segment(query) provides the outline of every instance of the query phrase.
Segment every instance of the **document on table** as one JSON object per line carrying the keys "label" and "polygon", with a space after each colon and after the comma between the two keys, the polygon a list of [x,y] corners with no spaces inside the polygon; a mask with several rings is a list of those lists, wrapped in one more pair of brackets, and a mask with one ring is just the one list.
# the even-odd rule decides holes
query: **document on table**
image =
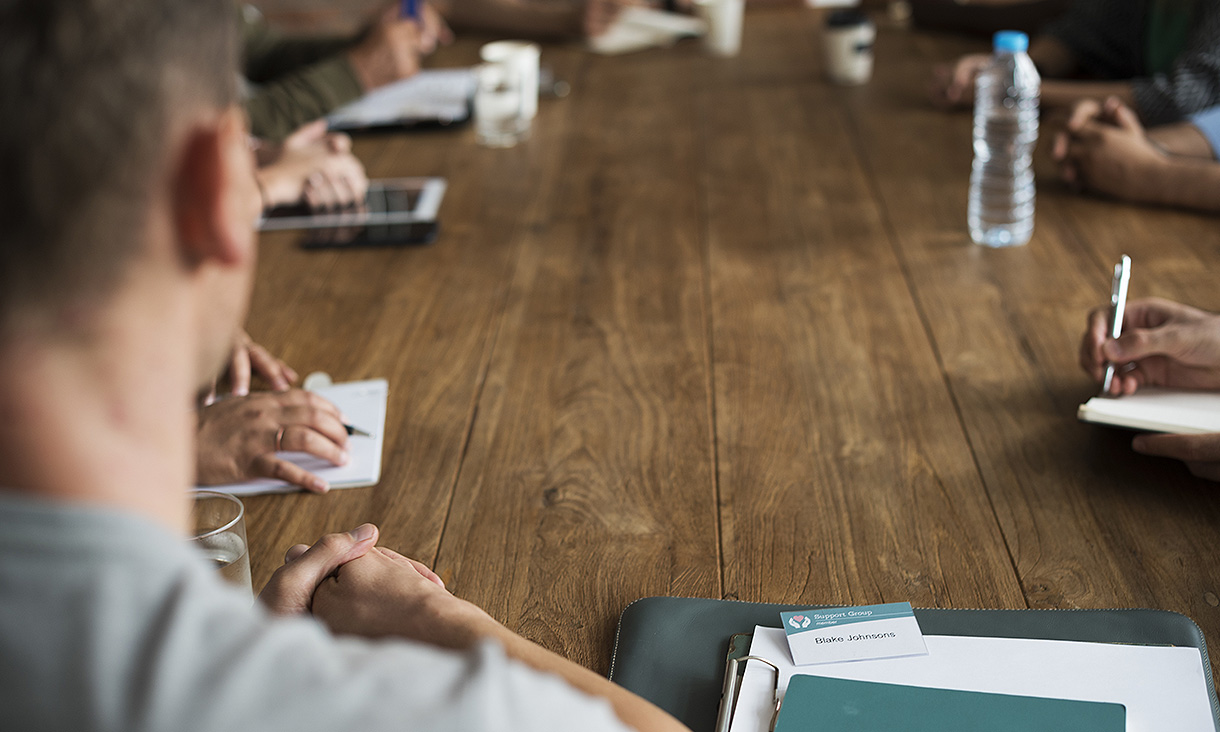
{"label": "document on table", "polygon": [[357,100],[334,111],[327,117],[330,129],[345,130],[402,125],[423,122],[434,122],[445,124],[462,121],[468,118],[476,84],[475,71],[471,68],[424,70],[409,78],[377,89]]}
{"label": "document on table", "polygon": [[[798,667],[793,665],[783,628],[756,627],[749,654],[772,661],[780,668],[779,689],[781,698],[794,674],[916,686],[1123,704],[1127,711],[1127,731],[1216,732],[1201,654],[1196,648],[957,636],[924,636],[929,655]],[[774,710],[775,672],[751,660],[742,680],[730,732],[767,732]]]}
{"label": "document on table", "polygon": [[1078,418],[1083,421],[1140,430],[1178,434],[1211,433],[1220,432],[1220,393],[1156,388],[1145,388],[1132,395],[1117,397],[1095,397],[1079,407]]}
{"label": "document on table", "polygon": [[[369,437],[354,435],[348,437],[348,447],[352,460],[345,466],[334,466],[328,461],[306,453],[280,452],[279,456],[314,473],[327,481],[333,489],[360,487],[376,484],[380,479],[388,390],[388,382],[383,379],[333,384],[313,391],[334,403],[354,426],[369,433]],[[239,496],[273,493],[293,492],[301,489],[281,481],[270,479],[258,479],[247,482],[214,486],[199,486],[200,489],[219,491]]]}
{"label": "document on table", "polygon": [[671,46],[683,37],[700,36],[707,32],[706,22],[685,15],[636,6],[623,8],[615,20],[605,32],[588,40],[589,50],[602,55],[615,55],[640,51],[645,49]]}

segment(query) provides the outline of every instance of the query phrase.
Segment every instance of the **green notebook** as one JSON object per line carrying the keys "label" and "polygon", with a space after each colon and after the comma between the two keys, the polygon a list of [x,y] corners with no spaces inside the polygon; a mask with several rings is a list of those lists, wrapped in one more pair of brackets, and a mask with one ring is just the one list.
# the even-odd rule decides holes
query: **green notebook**
{"label": "green notebook", "polygon": [[1125,732],[1126,709],[1122,704],[1080,701],[928,688],[798,675],[792,677],[777,720],[775,732]]}

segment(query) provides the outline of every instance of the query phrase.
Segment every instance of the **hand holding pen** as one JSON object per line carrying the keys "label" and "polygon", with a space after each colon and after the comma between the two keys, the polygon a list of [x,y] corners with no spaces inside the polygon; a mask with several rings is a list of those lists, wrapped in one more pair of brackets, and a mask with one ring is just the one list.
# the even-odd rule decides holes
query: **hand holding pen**
{"label": "hand holding pen", "polygon": [[385,9],[373,24],[368,28],[363,37],[348,53],[348,59],[356,76],[365,92],[412,76],[420,69],[420,56],[433,52],[439,44],[452,42],[452,33],[436,11],[420,0],[402,0]]}
{"label": "hand holding pen", "polygon": [[1107,394],[1114,396],[1134,394],[1140,388],[1151,386],[1220,390],[1220,316],[1195,308],[1159,298],[1149,298],[1127,302],[1122,329],[1118,339],[1112,336],[1111,307],[1098,308],[1090,313],[1080,349],[1080,365],[1095,381],[1103,383],[1107,366],[1113,365],[1115,369]]}

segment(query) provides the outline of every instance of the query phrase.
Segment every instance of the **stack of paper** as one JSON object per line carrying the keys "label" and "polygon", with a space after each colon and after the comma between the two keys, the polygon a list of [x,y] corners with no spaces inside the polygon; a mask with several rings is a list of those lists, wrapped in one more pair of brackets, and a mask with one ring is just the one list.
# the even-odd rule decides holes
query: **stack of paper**
{"label": "stack of paper", "polygon": [[468,119],[476,84],[475,70],[469,68],[424,70],[405,80],[382,87],[353,102],[334,111],[327,117],[330,129],[345,130],[403,125],[424,122],[447,124]]}

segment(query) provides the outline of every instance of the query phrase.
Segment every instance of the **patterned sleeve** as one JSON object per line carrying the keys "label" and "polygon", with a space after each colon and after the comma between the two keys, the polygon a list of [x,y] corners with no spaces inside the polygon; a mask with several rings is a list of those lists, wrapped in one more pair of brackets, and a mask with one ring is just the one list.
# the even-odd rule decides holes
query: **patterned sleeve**
{"label": "patterned sleeve", "polygon": [[1178,121],[1191,114],[1220,104],[1220,3],[1216,0],[1200,0],[1200,16],[1190,35],[1186,49],[1178,56],[1169,72],[1135,79],[1134,90],[1137,107],[1146,124],[1153,125]]}

